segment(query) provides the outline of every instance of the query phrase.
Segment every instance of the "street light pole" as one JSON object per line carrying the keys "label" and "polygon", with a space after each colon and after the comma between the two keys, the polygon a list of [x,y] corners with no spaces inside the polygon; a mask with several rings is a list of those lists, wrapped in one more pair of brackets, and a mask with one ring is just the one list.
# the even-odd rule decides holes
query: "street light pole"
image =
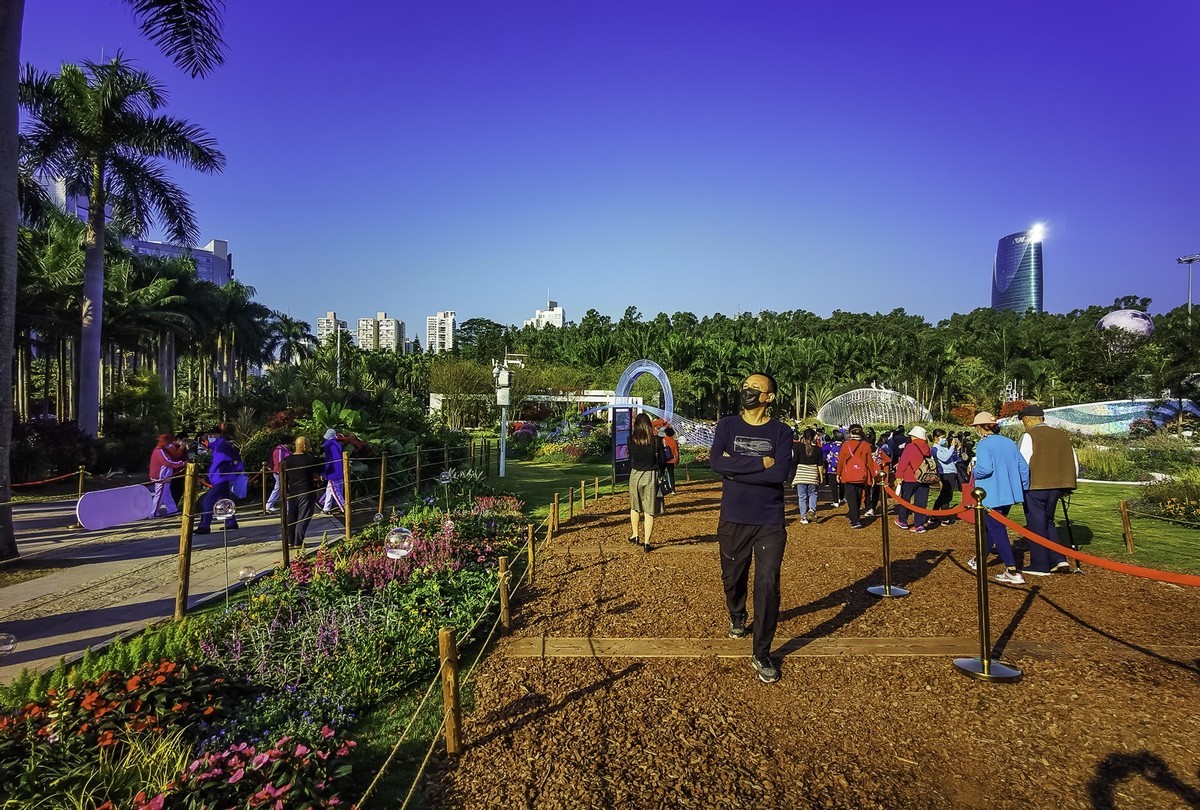
{"label": "street light pole", "polygon": [[1194,254],[1177,258],[1177,263],[1188,265],[1188,326],[1191,327],[1192,319],[1192,277],[1193,265],[1200,260],[1200,254]]}

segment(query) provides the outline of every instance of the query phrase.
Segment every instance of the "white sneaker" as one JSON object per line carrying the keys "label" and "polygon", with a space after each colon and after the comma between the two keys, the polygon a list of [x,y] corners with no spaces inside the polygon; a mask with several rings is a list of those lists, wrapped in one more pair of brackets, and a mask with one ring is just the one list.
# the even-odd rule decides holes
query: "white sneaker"
{"label": "white sneaker", "polygon": [[974,556],[968,560],[967,565],[972,571],[977,571],[977,560]]}
{"label": "white sneaker", "polygon": [[863,513],[863,517],[875,517],[875,513],[873,509],[868,509]]}
{"label": "white sneaker", "polygon": [[803,525],[808,525],[809,521],[806,517],[802,517],[799,522]]}
{"label": "white sneaker", "polygon": [[1017,585],[1025,584],[1025,581],[1020,572],[1009,572],[1007,570],[995,576],[995,580],[1002,583]]}

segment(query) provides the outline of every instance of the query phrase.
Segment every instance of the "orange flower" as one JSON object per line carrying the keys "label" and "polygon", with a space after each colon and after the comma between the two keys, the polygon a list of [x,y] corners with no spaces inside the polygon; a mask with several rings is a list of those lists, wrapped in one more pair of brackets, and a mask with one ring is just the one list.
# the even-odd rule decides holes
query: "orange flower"
{"label": "orange flower", "polygon": [[135,675],[127,680],[125,685],[126,691],[134,691],[140,687],[141,683],[141,676]]}

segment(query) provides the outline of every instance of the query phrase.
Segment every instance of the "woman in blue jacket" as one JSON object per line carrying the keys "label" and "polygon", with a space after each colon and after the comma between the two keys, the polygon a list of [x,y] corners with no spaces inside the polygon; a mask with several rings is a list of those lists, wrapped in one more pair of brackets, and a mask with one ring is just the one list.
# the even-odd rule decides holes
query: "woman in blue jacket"
{"label": "woman in blue jacket", "polygon": [[[985,491],[983,505],[1006,517],[1013,504],[1022,502],[1029,485],[1029,467],[1014,441],[998,434],[1000,429],[994,416],[987,412],[979,412],[972,423],[981,438],[975,447],[975,460],[974,473],[975,485]],[[989,513],[985,522],[989,549],[995,549],[1006,567],[1006,571],[994,577],[998,581],[1008,584],[1024,584],[1025,580],[1017,569],[1014,554],[1004,526]],[[973,557],[968,564],[973,570],[977,563]]]}
{"label": "woman in blue jacket", "polygon": [[[949,508],[954,494],[960,487],[962,482],[959,481],[957,464],[962,461],[957,438],[948,443],[945,430],[937,429],[932,432],[931,448],[937,464],[940,483],[940,490],[932,507],[935,511]],[[955,518],[951,516],[945,519],[931,518],[930,523],[944,522],[948,525],[955,523]]]}

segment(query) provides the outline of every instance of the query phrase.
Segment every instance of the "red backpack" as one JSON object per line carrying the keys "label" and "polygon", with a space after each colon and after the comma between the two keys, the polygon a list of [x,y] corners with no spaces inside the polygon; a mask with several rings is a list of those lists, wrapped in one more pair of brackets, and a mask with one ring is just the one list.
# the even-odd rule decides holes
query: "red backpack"
{"label": "red backpack", "polygon": [[848,483],[861,484],[870,482],[875,474],[875,463],[872,457],[869,444],[862,439],[856,441],[854,446],[843,468],[838,470],[842,481]]}

